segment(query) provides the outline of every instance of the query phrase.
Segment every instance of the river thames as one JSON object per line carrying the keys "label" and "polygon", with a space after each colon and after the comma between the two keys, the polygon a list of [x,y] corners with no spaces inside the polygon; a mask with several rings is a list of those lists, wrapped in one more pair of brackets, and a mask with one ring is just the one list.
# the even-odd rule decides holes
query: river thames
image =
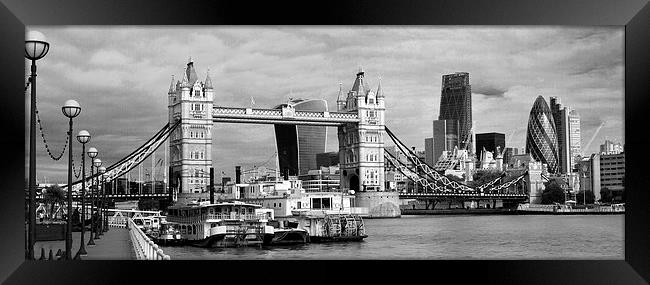
{"label": "river thames", "polygon": [[163,251],[173,259],[424,259],[609,259],[624,260],[624,214],[618,215],[583,215],[569,216],[547,215],[437,216],[404,216],[394,219],[363,219],[368,237],[362,242],[315,244],[297,245],[299,246],[232,248],[162,247]]}

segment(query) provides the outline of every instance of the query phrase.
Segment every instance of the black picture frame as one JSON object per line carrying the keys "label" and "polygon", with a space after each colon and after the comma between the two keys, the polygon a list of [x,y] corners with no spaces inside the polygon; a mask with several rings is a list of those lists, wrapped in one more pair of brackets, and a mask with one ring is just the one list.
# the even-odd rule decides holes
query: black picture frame
{"label": "black picture frame", "polygon": [[[648,159],[645,117],[650,93],[650,6],[646,0],[605,1],[560,0],[548,1],[522,0],[499,1],[479,0],[389,2],[385,1],[324,1],[312,3],[304,1],[269,1],[258,3],[243,1],[112,1],[67,0],[63,1],[0,0],[0,88],[3,92],[1,114],[5,133],[1,135],[0,144],[4,153],[2,167],[3,187],[0,191],[0,227],[3,237],[0,241],[0,278],[8,284],[57,283],[134,283],[134,278],[153,283],[204,278],[211,282],[248,282],[253,280],[273,282],[311,282],[317,280],[328,282],[370,282],[374,279],[396,280],[391,282],[441,282],[444,277],[461,282],[507,284],[646,284],[650,278],[650,200],[646,186],[650,176],[643,173]],[[26,167],[26,99],[20,96],[25,83],[24,25],[238,25],[242,24],[265,25],[555,25],[625,25],[625,133],[626,171],[625,260],[617,261],[606,260],[588,261],[577,260],[423,261],[290,261],[274,262],[252,261],[182,261],[158,262],[116,261],[77,261],[41,262],[24,260],[23,201]]]}

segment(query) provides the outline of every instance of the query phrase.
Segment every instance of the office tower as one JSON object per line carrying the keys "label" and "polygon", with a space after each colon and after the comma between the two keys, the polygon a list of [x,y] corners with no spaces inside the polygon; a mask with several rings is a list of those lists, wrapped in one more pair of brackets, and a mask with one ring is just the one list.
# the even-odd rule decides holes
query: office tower
{"label": "office tower", "polygon": [[615,154],[619,154],[623,152],[623,147],[620,143],[616,143],[612,141],[608,140],[605,140],[604,144],[600,144],[600,154],[605,155]]}
{"label": "office tower", "polygon": [[504,152],[503,159],[504,164],[509,165],[512,157],[519,154],[519,150],[518,148],[506,147]]}
{"label": "office tower", "polygon": [[[458,72],[453,74],[443,75],[442,82],[439,120],[456,120],[458,127],[458,133],[457,137],[459,149],[467,149],[470,153],[474,153],[473,145],[472,122],[472,111],[471,88],[469,81],[469,73],[465,72]],[[435,153],[439,156],[441,154]]]}
{"label": "office tower", "polygon": [[554,119],[558,144],[557,143],[558,149],[557,148],[558,156],[558,173],[570,173],[572,168],[571,164],[570,141],[569,111],[569,110],[561,105],[559,98],[555,97],[550,97],[550,109]]}
{"label": "office tower", "polygon": [[497,157],[498,153],[495,152],[498,146],[501,153],[505,150],[505,134],[501,133],[491,132],[493,133],[486,133],[476,134],[476,153],[478,157],[482,157],[483,150],[488,151],[493,153],[493,157]]}
{"label": "office tower", "polygon": [[436,163],[444,151],[453,151],[455,147],[459,147],[458,135],[459,131],[458,120],[435,120],[433,123],[433,158],[432,156],[433,161],[432,165]]}
{"label": "office tower", "polygon": [[434,157],[434,152],[433,145],[434,147],[433,137],[429,138],[425,138],[425,161],[429,166],[433,166],[434,165],[436,160]]}
{"label": "office tower", "polygon": [[585,158],[579,162],[578,172],[580,179],[580,190],[593,192],[596,201],[601,200],[601,190],[607,190],[621,193],[625,188],[624,182],[625,170],[625,153],[620,153],[616,154],[592,154],[589,158]]}
{"label": "office tower", "polygon": [[578,159],[581,155],[581,130],[580,123],[581,125],[580,117],[576,110],[570,108],[568,113],[569,123],[569,143],[571,164],[571,169],[575,169],[577,162],[578,164]]}
{"label": "office tower", "polygon": [[542,96],[538,96],[530,112],[527,129],[526,148],[526,153],[530,153],[535,160],[547,165],[549,173],[557,173],[558,166],[557,138],[554,120],[549,107]]}
{"label": "office tower", "polygon": [[[310,169],[317,169],[316,158],[316,154],[325,152],[327,127],[321,126],[287,125],[277,124],[274,126],[280,171],[281,177],[296,176],[303,174],[307,174]],[[327,102],[322,99],[311,99],[307,100],[299,99],[294,99],[289,102],[295,110],[304,111],[317,111],[319,112],[328,111]],[[275,109],[280,109],[288,104],[282,104],[275,107]]]}

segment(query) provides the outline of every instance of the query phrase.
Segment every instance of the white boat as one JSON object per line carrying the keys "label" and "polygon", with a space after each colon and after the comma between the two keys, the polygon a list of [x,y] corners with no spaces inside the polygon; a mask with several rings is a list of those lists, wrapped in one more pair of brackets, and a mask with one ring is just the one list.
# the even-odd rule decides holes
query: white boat
{"label": "white boat", "polygon": [[194,203],[183,206],[173,206],[168,209],[167,222],[178,224],[180,232],[180,238],[183,242],[202,247],[224,247],[280,244],[285,238],[289,238],[301,233],[306,236],[306,231],[294,231],[290,234],[282,230],[278,230],[278,236],[275,235],[276,229],[267,223],[274,218],[271,210],[261,209],[260,205],[234,201],[210,204],[206,203]]}

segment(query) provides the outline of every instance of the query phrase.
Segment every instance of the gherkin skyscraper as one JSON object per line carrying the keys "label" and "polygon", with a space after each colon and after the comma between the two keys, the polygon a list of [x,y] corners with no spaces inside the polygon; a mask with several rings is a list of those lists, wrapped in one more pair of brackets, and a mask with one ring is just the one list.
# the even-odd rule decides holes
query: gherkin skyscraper
{"label": "gherkin skyscraper", "polygon": [[528,123],[526,145],[526,153],[531,154],[534,159],[543,163],[547,164],[549,173],[556,173],[558,166],[558,142],[555,123],[550,109],[546,102],[542,96],[538,96],[530,112]]}

